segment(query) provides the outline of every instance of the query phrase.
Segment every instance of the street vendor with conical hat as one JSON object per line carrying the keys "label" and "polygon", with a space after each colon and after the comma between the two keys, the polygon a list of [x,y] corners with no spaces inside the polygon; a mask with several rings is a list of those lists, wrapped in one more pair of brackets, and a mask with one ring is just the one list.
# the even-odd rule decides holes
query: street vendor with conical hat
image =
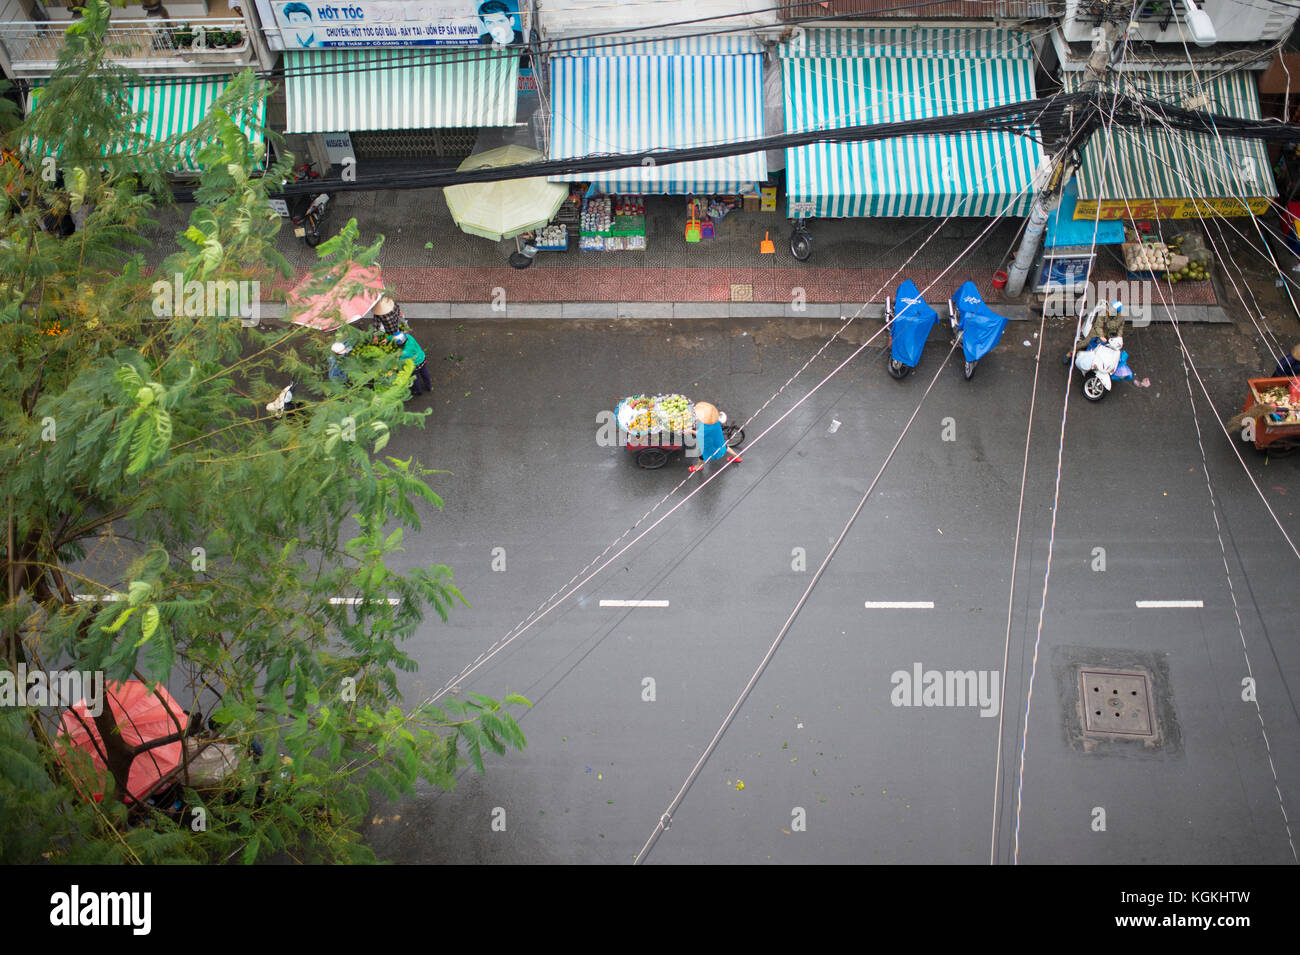
{"label": "street vendor with conical hat", "polygon": [[717,407],[707,402],[695,402],[694,413],[699,425],[694,429],[701,456],[701,462],[691,466],[689,470],[693,472],[701,470],[705,463],[730,456],[732,463],[740,463],[742,458],[728,447],[720,420],[720,413]]}
{"label": "street vendor with conical hat", "polygon": [[374,306],[373,313],[376,329],[381,330],[387,335],[391,336],[409,328],[402,314],[400,307],[389,296],[383,296]]}

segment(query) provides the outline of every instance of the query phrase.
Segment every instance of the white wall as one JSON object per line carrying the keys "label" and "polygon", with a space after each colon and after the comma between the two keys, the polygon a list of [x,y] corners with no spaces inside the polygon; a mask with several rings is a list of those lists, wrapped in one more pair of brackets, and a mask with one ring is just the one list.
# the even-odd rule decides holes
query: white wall
{"label": "white wall", "polygon": [[[1277,41],[1288,34],[1300,13],[1299,5],[1293,0],[1278,2],[1272,0],[1198,0],[1198,5],[1209,15],[1215,26],[1219,42],[1254,42]],[[1176,44],[1179,50],[1185,37],[1189,47],[1193,46],[1188,29],[1175,20],[1162,32],[1159,23],[1143,23],[1138,25],[1138,37],[1149,42]],[[1078,0],[1068,0],[1064,29],[1065,38],[1071,42],[1090,42],[1093,26],[1075,20],[1079,5]]]}
{"label": "white wall", "polygon": [[596,30],[658,27],[664,24],[707,17],[727,17],[713,22],[663,29],[669,33],[684,33],[733,27],[769,27],[777,25],[776,0],[537,0],[537,18],[544,35],[551,37]]}

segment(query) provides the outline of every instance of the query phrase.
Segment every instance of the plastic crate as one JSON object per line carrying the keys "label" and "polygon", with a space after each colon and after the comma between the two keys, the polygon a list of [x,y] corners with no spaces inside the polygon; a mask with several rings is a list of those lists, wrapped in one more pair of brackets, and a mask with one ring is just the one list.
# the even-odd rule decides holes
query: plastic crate
{"label": "plastic crate", "polygon": [[645,234],[645,216],[615,216],[611,235],[618,236],[641,235]]}

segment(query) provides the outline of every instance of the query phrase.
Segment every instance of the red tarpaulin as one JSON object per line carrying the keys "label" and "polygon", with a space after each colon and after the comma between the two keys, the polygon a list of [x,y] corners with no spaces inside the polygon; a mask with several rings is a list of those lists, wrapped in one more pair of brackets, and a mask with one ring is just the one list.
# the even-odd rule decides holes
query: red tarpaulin
{"label": "red tarpaulin", "polygon": [[[128,746],[135,747],[144,742],[170,736],[187,728],[187,713],[161,685],[152,688],[139,681],[127,681],[122,683],[105,683],[105,696],[123,739]],[[129,772],[127,792],[132,799],[144,799],[163,777],[177,768],[182,761],[183,743],[178,741],[149,749],[135,757]],[[103,744],[86,702],[82,700],[63,714],[61,739],[70,745],[89,753],[100,776],[94,784],[99,789],[92,794],[97,801],[102,798],[108,768],[102,756]]]}
{"label": "red tarpaulin", "polygon": [[354,323],[364,316],[383,295],[384,289],[380,268],[376,265],[367,267],[352,263],[337,282],[326,292],[314,295],[310,290],[313,279],[305,280],[288,293],[286,299],[287,314],[293,323],[329,332],[345,324]]}

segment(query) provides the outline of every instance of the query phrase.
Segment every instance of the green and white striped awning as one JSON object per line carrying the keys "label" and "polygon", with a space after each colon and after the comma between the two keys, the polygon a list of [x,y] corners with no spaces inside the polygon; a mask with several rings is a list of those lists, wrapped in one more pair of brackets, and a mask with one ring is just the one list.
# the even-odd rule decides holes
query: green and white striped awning
{"label": "green and white striped awning", "polygon": [[[1017,31],[937,28],[929,29],[807,30],[782,46],[786,132],[793,132],[943,116],[1034,99],[1033,56],[1029,35]],[[948,135],[915,136],[861,143],[819,143],[786,150],[788,215],[818,217],[979,216],[1027,214],[1033,202],[1032,179],[1044,156],[1040,145],[1028,137],[1009,132],[971,132]]]}
{"label": "green and white striped awning", "polygon": [[285,52],[285,82],[287,105],[287,133],[346,132],[373,130],[508,126],[516,123],[519,57],[489,49],[457,48],[448,52],[406,47]]}
{"label": "green and white striped awning", "polygon": [[[1078,174],[1080,203],[1128,201],[1135,218],[1154,214],[1134,206],[1135,202],[1150,205],[1161,200],[1204,199],[1264,199],[1278,195],[1264,142],[1171,129],[1163,124],[1157,107],[1148,114],[1146,126],[1100,128],[1082,149],[1082,164]],[[1119,75],[1126,91],[1176,106],[1247,119],[1262,118],[1254,74],[1243,70],[1198,81],[1192,72],[1125,72]],[[1067,90],[1080,89],[1088,79],[1084,73],[1068,73],[1064,84]]]}
{"label": "green and white striped awning", "polygon": [[[190,78],[175,80],[169,78],[158,82],[124,87],[128,100],[126,110],[136,117],[132,132],[146,134],[157,143],[192,131],[210,111],[228,84],[222,79]],[[242,111],[232,118],[251,144],[261,143],[264,137],[265,105],[264,99],[253,109]],[[170,171],[174,173],[197,173],[202,167],[196,155],[208,142],[182,145],[171,152],[176,162]],[[32,142],[23,144],[23,149],[33,156],[47,155],[58,156],[62,147],[45,148],[47,144]],[[37,108],[43,87],[38,86],[31,91],[28,110]],[[105,146],[104,155],[122,151]]]}

